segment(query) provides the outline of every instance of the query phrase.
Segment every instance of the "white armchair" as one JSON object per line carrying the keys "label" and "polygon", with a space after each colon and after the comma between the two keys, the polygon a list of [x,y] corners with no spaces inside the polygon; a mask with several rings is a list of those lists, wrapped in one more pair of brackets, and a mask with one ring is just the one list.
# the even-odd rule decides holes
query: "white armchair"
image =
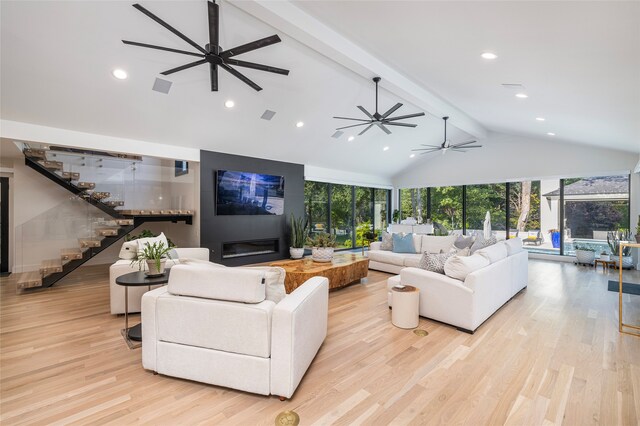
{"label": "white armchair", "polygon": [[[110,310],[112,315],[121,314],[125,313],[125,290],[123,286],[116,284],[115,280],[120,276],[128,273],[138,271],[138,265],[132,265],[130,260],[119,260],[110,266],[109,274],[110,276]],[[149,289],[146,287],[130,287],[128,290],[128,299],[129,313],[138,313],[141,309],[141,297]],[[205,248],[175,248],[179,258],[186,258],[209,261],[209,249]],[[175,262],[168,260],[167,267],[172,267]],[[146,265],[142,264],[143,270],[146,270]],[[152,289],[159,287],[152,285]]]}
{"label": "white armchair", "polygon": [[212,268],[206,265],[174,265],[167,286],[145,293],[142,298],[142,362],[144,368],[165,375],[187,379],[264,395],[270,394],[288,398],[292,396],[327,335],[328,300],[328,279],[323,277],[313,277],[277,303],[265,297],[265,279],[267,272],[265,268]]}

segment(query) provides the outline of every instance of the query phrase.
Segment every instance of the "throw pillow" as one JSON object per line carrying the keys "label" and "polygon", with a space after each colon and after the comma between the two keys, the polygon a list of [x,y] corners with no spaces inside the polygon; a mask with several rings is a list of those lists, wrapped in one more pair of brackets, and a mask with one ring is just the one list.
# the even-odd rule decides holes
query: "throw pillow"
{"label": "throw pillow", "polygon": [[381,243],[380,250],[391,251],[393,250],[393,234],[389,233],[390,232],[383,231],[382,235],[382,239]]}
{"label": "throw pillow", "polygon": [[464,281],[469,274],[475,271],[490,265],[490,261],[486,258],[477,254],[465,257],[457,256],[452,256],[445,262],[444,271],[448,277],[459,280]]}
{"label": "throw pillow", "polygon": [[161,242],[166,246],[164,247],[168,247],[168,242],[166,237],[163,232],[161,234],[156,237],[145,238],[141,238],[134,241],[137,241],[138,247],[138,252],[143,251],[146,245]]}
{"label": "throw pillow", "polygon": [[420,261],[418,267],[425,270],[441,274],[444,274],[444,266],[446,262],[450,257],[455,256],[456,251],[451,251],[446,253],[432,254],[433,253],[424,252]]}
{"label": "throw pillow", "polygon": [[126,260],[133,260],[137,259],[138,245],[137,241],[133,240],[135,241],[130,241],[124,242],[121,249],[119,253],[119,258]]}
{"label": "throw pillow", "polygon": [[243,269],[261,270],[265,272],[265,299],[270,300],[277,304],[286,296],[285,283],[284,285],[286,272],[283,268],[277,267],[248,267]]}
{"label": "throw pillow", "polygon": [[496,237],[492,235],[489,239],[485,239],[482,233],[478,233],[476,237],[475,241],[471,247],[471,254],[473,254],[478,250],[489,246],[497,243],[497,239]]}
{"label": "throw pillow", "polygon": [[396,233],[391,235],[393,235],[393,253],[415,253],[415,250],[413,238],[413,233],[402,234]]}
{"label": "throw pillow", "polygon": [[459,249],[464,249],[469,248],[473,245],[474,241],[473,237],[471,236],[467,236],[462,235],[458,236],[454,244],[455,247]]}

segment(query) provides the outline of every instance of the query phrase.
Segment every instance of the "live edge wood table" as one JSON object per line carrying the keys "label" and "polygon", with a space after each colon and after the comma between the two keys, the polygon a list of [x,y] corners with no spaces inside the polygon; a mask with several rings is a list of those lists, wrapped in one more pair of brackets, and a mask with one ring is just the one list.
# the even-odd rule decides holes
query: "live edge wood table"
{"label": "live edge wood table", "polygon": [[325,277],[329,279],[329,288],[334,289],[343,287],[358,281],[367,276],[368,272],[369,259],[359,254],[349,253],[343,254],[335,254],[331,262],[314,262],[311,257],[295,260],[284,260],[271,263],[270,266],[282,267],[286,272],[285,282],[286,294],[290,293],[309,279],[316,276]]}

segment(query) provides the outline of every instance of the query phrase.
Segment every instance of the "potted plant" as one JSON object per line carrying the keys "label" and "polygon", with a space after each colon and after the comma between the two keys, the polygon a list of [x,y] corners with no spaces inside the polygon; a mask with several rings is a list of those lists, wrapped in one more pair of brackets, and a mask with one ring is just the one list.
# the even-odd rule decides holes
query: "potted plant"
{"label": "potted plant", "polygon": [[144,248],[138,252],[138,258],[132,261],[130,265],[138,264],[139,270],[142,270],[143,261],[147,266],[147,276],[159,276],[164,273],[165,267],[166,259],[172,259],[169,253],[172,249],[164,244],[163,242],[156,242],[154,243],[146,244]]}
{"label": "potted plant", "polygon": [[608,253],[606,251],[602,251],[600,254],[600,260],[605,261],[610,261],[610,257]]}
{"label": "potted plant", "polygon": [[313,261],[320,262],[329,262],[333,259],[334,248],[336,247],[336,243],[335,236],[327,233],[319,233],[312,237],[314,238],[307,237],[307,244],[312,247],[312,257]]}
{"label": "potted plant", "polygon": [[592,265],[595,259],[595,250],[592,246],[585,244],[575,244],[575,252],[577,263],[581,264],[585,264]]}
{"label": "potted plant", "polygon": [[633,267],[633,259],[631,256],[631,247],[626,246],[622,250],[622,259],[620,259],[620,243],[629,241],[631,237],[630,231],[626,230],[622,230],[615,232],[608,232],[607,237],[607,242],[612,253],[611,256],[611,260],[616,262],[616,266],[624,268],[629,268]]}
{"label": "potted plant", "polygon": [[558,229],[553,228],[548,230],[548,233],[552,235],[551,236],[552,244],[553,248],[560,248],[560,233],[559,229]]}
{"label": "potted plant", "polygon": [[290,221],[290,255],[292,259],[299,259],[303,257],[304,253],[304,246],[309,232],[308,223],[306,219],[302,217],[296,218],[294,214],[291,214]]}

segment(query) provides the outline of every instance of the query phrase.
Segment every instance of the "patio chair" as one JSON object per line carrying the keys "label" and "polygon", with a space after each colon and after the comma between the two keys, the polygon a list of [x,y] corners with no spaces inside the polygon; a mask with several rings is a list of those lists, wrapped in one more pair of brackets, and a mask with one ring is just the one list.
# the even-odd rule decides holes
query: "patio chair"
{"label": "patio chair", "polygon": [[534,236],[530,235],[525,238],[522,238],[523,245],[524,244],[532,244],[537,246],[542,244],[544,240],[541,231],[537,231],[536,235]]}

